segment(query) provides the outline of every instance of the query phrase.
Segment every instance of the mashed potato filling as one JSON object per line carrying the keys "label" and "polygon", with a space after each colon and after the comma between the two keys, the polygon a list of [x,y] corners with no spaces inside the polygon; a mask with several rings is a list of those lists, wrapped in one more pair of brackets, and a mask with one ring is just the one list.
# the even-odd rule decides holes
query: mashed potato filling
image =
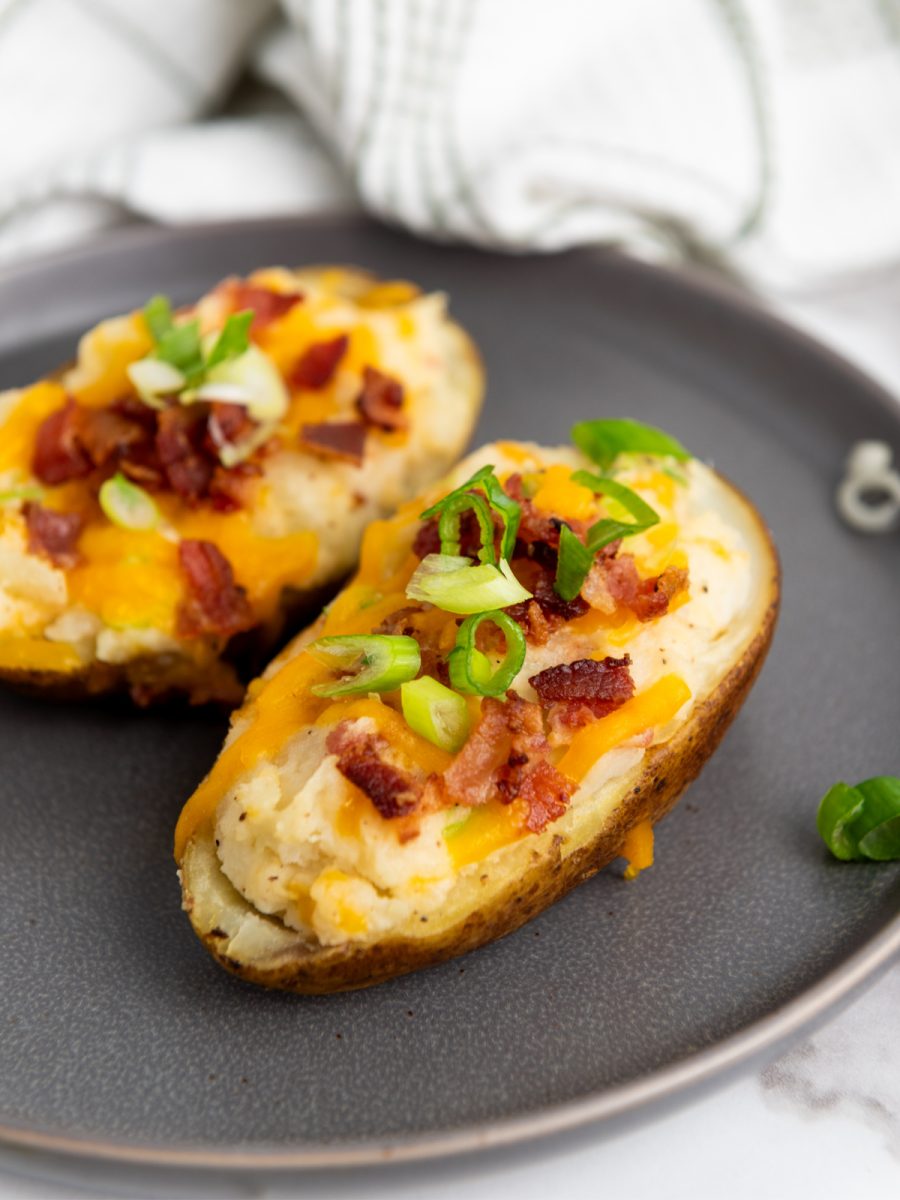
{"label": "mashed potato filling", "polygon": [[[344,778],[324,743],[328,729],[311,723],[296,730],[270,760],[257,762],[227,789],[215,815],[215,838],[222,871],[254,908],[327,945],[370,940],[438,911],[460,874],[481,872],[488,860],[500,860],[523,830],[501,824],[502,812],[456,807],[421,817],[418,836],[408,838],[395,821],[382,819],[368,798]],[[528,645],[525,663],[512,687],[526,700],[538,699],[527,679],[545,668],[587,657],[630,655],[636,694],[632,700],[639,732],[600,754],[574,793],[562,827],[579,807],[614,794],[614,784],[638,768],[649,746],[669,740],[690,716],[694,702],[713,689],[747,633],[740,620],[751,599],[752,578],[749,548],[721,505],[721,485],[709,469],[695,460],[683,465],[683,484],[638,461],[616,474],[660,511],[661,524],[628,542],[643,575],[659,571],[672,561],[688,566],[690,590],[662,616],[643,623],[619,612],[601,621],[577,619],[561,626],[543,645]],[[534,471],[555,462],[574,468],[586,466],[575,450],[541,451],[504,443],[470,456],[450,481],[459,482],[484,463],[493,461],[498,473]],[[640,727],[640,701],[660,679],[673,675],[691,696],[662,724]],[[238,742],[247,725],[239,718],[231,739]],[[374,728],[369,717],[356,721],[361,731]],[[409,522],[395,522],[409,543]]]}

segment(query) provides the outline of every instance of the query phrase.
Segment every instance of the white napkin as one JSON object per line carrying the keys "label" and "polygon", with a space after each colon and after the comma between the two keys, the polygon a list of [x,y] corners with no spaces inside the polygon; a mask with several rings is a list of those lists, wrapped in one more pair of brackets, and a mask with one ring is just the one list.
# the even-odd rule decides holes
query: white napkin
{"label": "white napkin", "polygon": [[[169,222],[303,212],[356,203],[424,234],[515,250],[556,248],[601,239],[699,246],[769,285],[804,285],[878,264],[900,252],[900,5],[896,0],[549,0],[281,0],[114,0],[0,0],[0,258],[9,260],[134,214]],[[276,87],[292,102],[280,111],[220,111],[233,85],[245,68]]]}

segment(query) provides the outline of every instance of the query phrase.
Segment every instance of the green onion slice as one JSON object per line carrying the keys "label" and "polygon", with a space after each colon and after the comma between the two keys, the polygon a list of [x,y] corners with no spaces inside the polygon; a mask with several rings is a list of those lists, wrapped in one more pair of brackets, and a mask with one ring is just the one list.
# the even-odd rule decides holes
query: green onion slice
{"label": "green onion slice", "polygon": [[659,514],[631,489],[617,481],[582,470],[572,474],[573,481],[590,488],[596,493],[610,497],[625,509],[635,519],[630,522],[609,518],[600,519],[588,531],[584,545],[566,525],[562,528],[554,589],[564,600],[569,601],[579,594],[597,551],[617,539],[638,534],[659,523]]}
{"label": "green onion slice", "polygon": [[237,358],[246,352],[250,344],[249,330],[255,315],[253,310],[247,309],[238,313],[229,315],[210,351],[205,363],[206,370],[226,361]]}
{"label": "green onion slice", "polygon": [[573,443],[594,462],[603,469],[608,468],[620,453],[641,453],[687,460],[693,456],[678,441],[663,431],[640,422],[623,418],[613,418],[579,422],[572,428],[571,435]]}
{"label": "green onion slice", "polygon": [[[454,648],[447,657],[451,682],[458,691],[477,695],[498,697],[503,696],[521,669],[525,659],[526,649],[525,637],[519,625],[507,614],[500,610],[470,615],[460,626]],[[506,653],[499,667],[493,671],[488,657],[477,649],[475,642],[478,629],[484,621],[489,621],[499,628],[506,642]]]}
{"label": "green onion slice", "polygon": [[423,676],[417,679],[403,683],[401,687],[401,702],[404,719],[413,730],[437,746],[451,753],[456,753],[467,740],[470,724],[468,707],[463,697],[430,676]]}
{"label": "green onion slice", "polygon": [[[473,491],[480,490],[490,506],[500,517],[503,528],[500,551],[500,559],[509,559],[512,554],[521,517],[521,509],[518,503],[507,496],[495,475],[493,465],[486,465],[478,470],[464,483],[419,515],[424,520],[440,515],[461,496],[470,496]],[[491,526],[489,537],[491,558],[482,558],[479,553],[482,562],[488,561],[493,562],[493,526]],[[479,522],[482,532],[482,554],[487,546],[485,529],[479,517]]]}
{"label": "green onion slice", "polygon": [[490,509],[484,499],[473,493],[460,493],[450,497],[440,514],[438,531],[441,542],[441,554],[460,557],[460,526],[462,514],[471,510],[475,515],[478,522],[481,538],[481,547],[478,553],[479,562],[496,564],[496,555],[494,545],[494,527]]}
{"label": "green onion slice", "polygon": [[318,661],[349,676],[332,682],[313,685],[310,691],[317,696],[327,697],[389,691],[414,678],[420,669],[420,649],[414,638],[400,635],[344,635],[319,638],[306,648]]}
{"label": "green onion slice", "polygon": [[461,614],[473,614],[506,607],[531,598],[531,594],[518,582],[506,560],[501,560],[498,565],[486,564],[474,565],[469,558],[440,554],[431,554],[424,558],[410,580],[405,593],[408,598],[433,604],[444,611]]}
{"label": "green onion slice", "polygon": [[869,779],[854,786],[839,782],[828,791],[820,803],[817,816],[817,826],[820,834],[833,855],[842,860],[894,861],[900,859],[900,777],[882,776]]}
{"label": "green onion slice", "polygon": [[123,474],[118,473],[101,484],[98,497],[101,509],[110,521],[122,528],[138,531],[152,530],[158,526],[160,519],[159,510],[150,495],[142,488],[128,480]]}
{"label": "green onion slice", "polygon": [[44,489],[37,485],[21,485],[0,491],[0,505],[22,501],[40,501],[44,495]]}

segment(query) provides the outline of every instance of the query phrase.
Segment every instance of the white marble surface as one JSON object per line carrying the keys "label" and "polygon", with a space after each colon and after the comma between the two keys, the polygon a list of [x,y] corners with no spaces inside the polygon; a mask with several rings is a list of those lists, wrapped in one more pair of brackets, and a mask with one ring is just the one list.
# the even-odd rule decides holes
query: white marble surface
{"label": "white marble surface", "polygon": [[[575,1199],[604,1196],[661,1197],[667,1200],[807,1200],[896,1200],[900,1193],[900,964],[838,1016],[772,1064],[638,1130],[600,1141],[584,1135],[574,1143],[552,1143],[524,1155],[515,1150],[480,1158],[325,1177],[227,1176],[177,1172],[150,1172],[108,1164],[76,1163],[0,1151],[0,1200],[65,1200],[76,1197],[314,1197],[324,1200],[415,1197],[424,1200],[476,1200],[508,1195],[520,1200]],[[790,317],[864,367],[900,398],[900,268],[850,284],[825,296],[791,298],[780,306]]]}

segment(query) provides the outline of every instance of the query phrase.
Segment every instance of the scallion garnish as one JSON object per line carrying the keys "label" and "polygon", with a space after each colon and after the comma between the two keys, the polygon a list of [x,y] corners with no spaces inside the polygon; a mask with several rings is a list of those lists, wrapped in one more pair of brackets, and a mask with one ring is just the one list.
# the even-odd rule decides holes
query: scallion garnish
{"label": "scallion garnish", "polygon": [[317,660],[337,671],[343,672],[345,676],[332,682],[313,685],[311,690],[316,696],[326,697],[388,691],[415,677],[420,668],[420,650],[417,642],[409,636],[372,634],[323,637],[313,642],[307,649]]}
{"label": "scallion garnish", "polygon": [[175,323],[171,304],[167,297],[157,295],[144,306],[143,317],[154,343],[154,349],[148,360],[168,364],[184,377],[181,389],[197,388],[211,369],[245,354],[250,346],[249,331],[253,318],[252,309],[229,315],[207,354],[204,349],[204,340],[201,336],[199,320],[194,319],[179,324]]}
{"label": "scallion garnish", "polygon": [[444,611],[461,614],[473,614],[506,607],[531,598],[531,594],[516,579],[507,561],[503,559],[496,565],[486,563],[474,565],[469,558],[432,553],[424,558],[410,580],[405,593],[411,599],[431,603]]}
{"label": "scallion garnish", "polygon": [[560,535],[560,542],[554,590],[567,602],[579,594],[597,552],[612,541],[643,532],[659,522],[660,518],[656,511],[631,489],[617,481],[582,470],[572,474],[573,481],[590,488],[596,493],[610,497],[635,518],[631,523],[611,518],[603,518],[589,528],[584,545],[567,526],[563,526]]}
{"label": "scallion garnish", "polygon": [[475,493],[459,493],[450,497],[440,514],[438,528],[442,554],[450,556],[461,556],[460,527],[462,515],[466,512],[473,512],[479,525],[481,544],[478,554],[479,562],[495,564],[494,529],[491,511],[486,501]]}
{"label": "scallion garnish", "polygon": [[608,468],[619,454],[630,453],[657,455],[682,460],[689,460],[692,456],[678,441],[663,431],[640,422],[624,418],[611,418],[579,422],[572,428],[571,435],[573,443],[594,462],[603,469]]}
{"label": "scallion garnish", "polygon": [[866,780],[854,786],[839,782],[828,791],[819,804],[816,827],[832,854],[842,860],[894,861],[900,859],[900,777],[882,776]]}
{"label": "scallion garnish", "polygon": [[102,484],[99,490],[98,498],[101,509],[110,521],[121,528],[144,531],[151,530],[158,526],[160,518],[158,508],[150,495],[142,488],[128,480],[123,474],[117,473]]}
{"label": "scallion garnish", "polygon": [[401,685],[401,702],[404,719],[413,730],[439,747],[451,753],[457,753],[468,737],[470,723],[467,703],[464,698],[429,675],[410,681]]}
{"label": "scallion garnish", "polygon": [[[506,613],[497,610],[470,615],[460,626],[455,645],[447,658],[451,682],[458,691],[477,695],[498,697],[504,695],[521,669],[525,659],[526,649],[525,636],[518,624]],[[486,620],[499,628],[506,642],[506,653],[500,665],[494,671],[487,656],[476,648],[476,635],[479,628]]]}
{"label": "scallion garnish", "polygon": [[[500,518],[503,529],[500,550],[500,559],[509,559],[512,554],[521,517],[521,507],[506,494],[496,476],[492,465],[486,465],[478,470],[464,483],[422,513],[420,518],[424,520],[441,515],[458,504],[458,497],[470,497],[474,491],[481,491],[491,508]],[[479,517],[479,524],[482,534],[482,554],[488,546],[485,539],[488,535]],[[493,539],[493,525],[489,537],[492,558],[481,558],[481,562],[494,562]],[[452,553],[443,546],[443,533],[439,526],[439,533],[442,539],[442,553]],[[465,508],[458,508],[459,513]],[[458,521],[455,526],[458,531]]]}
{"label": "scallion garnish", "polygon": [[0,505],[23,501],[40,501],[44,495],[44,489],[37,485],[22,485],[0,491]]}

